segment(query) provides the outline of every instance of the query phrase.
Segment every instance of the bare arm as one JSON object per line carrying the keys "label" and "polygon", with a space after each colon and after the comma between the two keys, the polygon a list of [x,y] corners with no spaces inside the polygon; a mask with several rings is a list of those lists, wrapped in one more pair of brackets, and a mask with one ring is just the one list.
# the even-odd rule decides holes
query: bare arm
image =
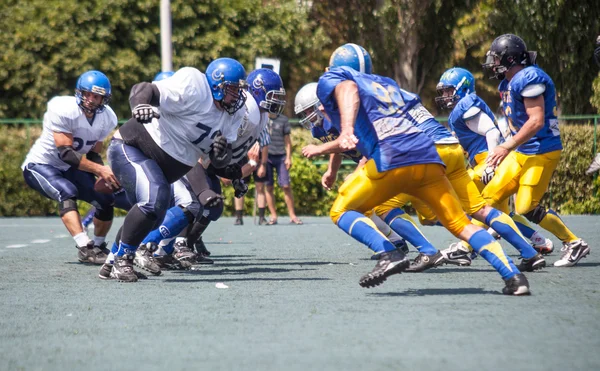
{"label": "bare arm", "polygon": [[336,86],[334,94],[340,113],[341,122],[340,145],[343,151],[354,149],[358,140],[354,135],[354,127],[360,104],[360,99],[357,84],[353,81],[348,80],[341,83]]}

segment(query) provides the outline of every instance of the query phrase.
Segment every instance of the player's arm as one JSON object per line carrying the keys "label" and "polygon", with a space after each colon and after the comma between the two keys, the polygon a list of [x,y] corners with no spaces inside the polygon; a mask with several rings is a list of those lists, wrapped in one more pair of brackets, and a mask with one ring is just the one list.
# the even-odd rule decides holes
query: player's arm
{"label": "player's arm", "polygon": [[302,153],[305,157],[310,158],[322,155],[342,152],[342,149],[340,147],[340,141],[339,137],[332,141],[317,145],[311,144],[306,146],[302,148]]}
{"label": "player's arm", "polygon": [[479,111],[469,115],[470,110],[465,113],[465,122],[468,128],[472,131],[480,135],[485,136],[489,152],[492,152],[498,144],[501,138],[501,134],[499,130],[494,123],[490,117],[479,109],[476,109]]}
{"label": "player's arm", "polygon": [[[53,133],[55,143],[58,150],[58,154],[60,159],[71,166],[86,172],[92,173],[101,178],[112,188],[116,190],[121,186],[109,167],[91,160],[76,151],[73,146],[73,136],[71,133],[57,132]],[[99,144],[100,142],[93,147],[96,148]]]}
{"label": "player's arm", "polygon": [[358,140],[354,135],[354,127],[360,104],[360,99],[357,84],[353,81],[347,80],[338,84],[335,88],[334,95],[340,114],[340,123],[341,129],[339,145],[343,151],[355,149]]}
{"label": "player's arm", "polygon": [[146,82],[142,82],[133,86],[130,93],[129,102],[133,117],[142,123],[147,123],[154,117],[160,117],[157,107],[160,105],[160,92],[157,86],[154,84]]}
{"label": "player's arm", "polygon": [[342,156],[339,154],[331,154],[328,164],[328,168],[326,172],[322,176],[322,185],[325,189],[330,190],[335,182],[336,181],[338,172],[341,165],[342,160]]}

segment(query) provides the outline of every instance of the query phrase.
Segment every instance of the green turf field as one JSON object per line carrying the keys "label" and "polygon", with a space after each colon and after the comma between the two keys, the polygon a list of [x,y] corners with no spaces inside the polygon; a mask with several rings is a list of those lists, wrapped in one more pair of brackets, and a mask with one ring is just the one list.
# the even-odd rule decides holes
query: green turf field
{"label": "green turf field", "polygon": [[[367,249],[346,236],[326,218],[303,218],[305,226],[291,226],[281,217],[279,226],[253,226],[251,218],[245,218],[246,226],[233,227],[233,219],[224,218],[210,227],[204,238],[217,264],[183,272],[170,272],[131,285],[97,279],[98,267],[78,264],[74,244],[58,218],[0,219],[0,370],[390,370],[600,370],[600,247],[600,216],[566,216],[564,221],[592,247],[591,255],[574,268],[548,268],[540,272],[527,274],[534,294],[530,297],[507,297],[500,294],[503,282],[481,257],[470,267],[443,266],[425,273],[394,275],[382,286],[366,290],[358,286],[358,278],[375,266]],[[429,227],[422,230],[438,248],[444,248],[455,239],[442,228]],[[550,264],[559,258],[560,246],[546,259]],[[108,237],[111,241],[123,219],[118,219]],[[507,252],[515,258],[515,250],[502,242]],[[220,282],[229,288],[216,288]]]}

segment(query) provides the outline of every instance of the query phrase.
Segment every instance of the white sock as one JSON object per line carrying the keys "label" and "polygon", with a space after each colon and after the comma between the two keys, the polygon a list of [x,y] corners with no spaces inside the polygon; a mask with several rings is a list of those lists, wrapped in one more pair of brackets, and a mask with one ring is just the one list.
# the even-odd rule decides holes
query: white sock
{"label": "white sock", "polygon": [[536,231],[537,232],[534,232],[530,239],[533,244],[538,245],[544,245],[546,240],[546,238],[542,235]]}
{"label": "white sock", "polygon": [[185,237],[176,237],[176,242],[175,242],[176,244],[187,243],[187,238]]}
{"label": "white sock", "polygon": [[105,264],[114,265],[114,255],[111,251],[111,253],[109,253],[105,262]]}
{"label": "white sock", "polygon": [[78,234],[72,237],[75,241],[77,246],[81,248],[82,247],[84,247],[91,241],[89,237],[85,232],[82,232]]}
{"label": "white sock", "polygon": [[106,236],[94,236],[94,246],[99,246],[103,243],[105,242]]}
{"label": "white sock", "polygon": [[159,245],[159,247],[155,253],[154,252],[154,256],[166,256],[167,254],[165,250],[161,247]]}

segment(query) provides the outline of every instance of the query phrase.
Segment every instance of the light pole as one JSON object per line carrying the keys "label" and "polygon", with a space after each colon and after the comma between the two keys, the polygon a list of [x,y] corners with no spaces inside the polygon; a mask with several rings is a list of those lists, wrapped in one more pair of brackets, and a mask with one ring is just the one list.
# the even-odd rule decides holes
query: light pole
{"label": "light pole", "polygon": [[172,71],[172,25],[170,5],[170,0],[161,0],[160,7],[160,23],[161,45],[161,68],[163,72]]}

